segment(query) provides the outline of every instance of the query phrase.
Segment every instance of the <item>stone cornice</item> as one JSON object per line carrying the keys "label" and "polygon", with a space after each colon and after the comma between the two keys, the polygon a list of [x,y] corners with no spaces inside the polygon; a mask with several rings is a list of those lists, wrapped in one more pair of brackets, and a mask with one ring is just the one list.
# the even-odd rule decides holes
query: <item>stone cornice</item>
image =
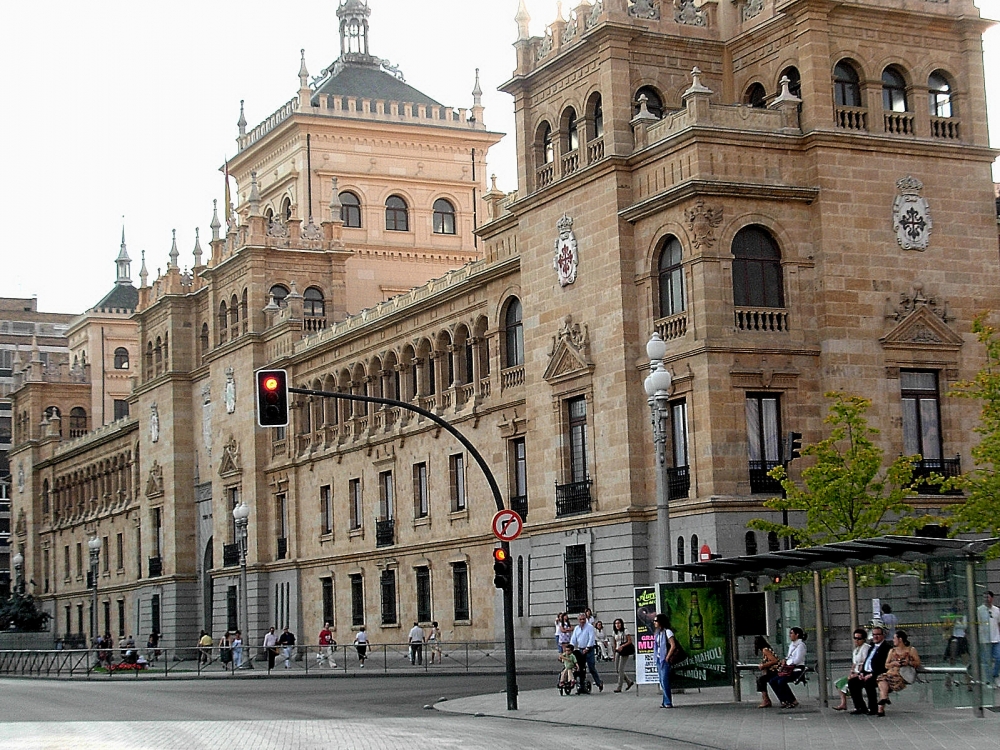
{"label": "stone cornice", "polygon": [[804,187],[775,184],[693,179],[685,181],[618,212],[621,218],[632,223],[696,196],[708,196],[744,198],[751,195],[755,200],[795,201],[811,204],[819,195],[819,187]]}

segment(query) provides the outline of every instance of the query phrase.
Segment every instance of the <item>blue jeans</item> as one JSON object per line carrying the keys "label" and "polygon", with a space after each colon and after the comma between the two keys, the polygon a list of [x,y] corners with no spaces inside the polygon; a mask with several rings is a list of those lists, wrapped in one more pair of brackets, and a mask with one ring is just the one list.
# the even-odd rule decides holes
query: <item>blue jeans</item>
{"label": "blue jeans", "polygon": [[983,681],[996,680],[1000,675],[1000,642],[996,643],[981,643],[980,644],[982,665],[982,677]]}
{"label": "blue jeans", "polygon": [[670,663],[665,661],[657,661],[657,667],[659,683],[661,688],[662,696],[662,705],[667,706],[672,706],[672,698],[670,686]]}
{"label": "blue jeans", "polygon": [[599,688],[603,688],[603,682],[596,670],[596,655],[593,647],[588,649],[585,655],[586,666],[593,678],[595,683]]}

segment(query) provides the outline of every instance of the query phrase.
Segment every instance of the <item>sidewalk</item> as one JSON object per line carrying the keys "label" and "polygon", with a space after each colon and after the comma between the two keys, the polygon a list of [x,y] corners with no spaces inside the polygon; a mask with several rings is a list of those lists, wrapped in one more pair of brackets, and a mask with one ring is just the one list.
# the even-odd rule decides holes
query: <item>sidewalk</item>
{"label": "sidewalk", "polygon": [[1000,714],[987,710],[983,719],[976,718],[971,709],[934,709],[923,703],[898,700],[888,707],[885,720],[822,709],[816,697],[800,698],[800,707],[790,710],[756,708],[757,700],[733,703],[731,688],[715,688],[696,693],[674,694],[674,709],[660,709],[660,694],[656,685],[644,685],[620,694],[612,693],[612,685],[606,685],[604,692],[581,696],[560,696],[556,688],[520,693],[517,711],[507,711],[503,692],[436,703],[435,708],[442,712],[488,716],[513,720],[629,731],[700,746],[730,750],[781,750],[785,748],[850,749],[879,746],[923,750],[954,748],[965,750],[996,750],[1000,745]]}

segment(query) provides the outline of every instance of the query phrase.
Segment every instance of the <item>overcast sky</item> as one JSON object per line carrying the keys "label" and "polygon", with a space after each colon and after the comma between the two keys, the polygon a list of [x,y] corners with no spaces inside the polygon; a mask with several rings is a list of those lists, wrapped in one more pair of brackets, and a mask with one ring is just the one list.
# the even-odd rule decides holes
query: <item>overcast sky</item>
{"label": "overcast sky", "polygon": [[[208,238],[213,198],[222,198],[223,182],[217,168],[234,152],[239,103],[244,98],[249,128],[257,124],[297,93],[300,48],[305,48],[309,73],[315,77],[340,54],[335,0],[274,0],[137,2],[132,0],[5,2],[0,40],[0,99],[3,105],[4,153],[0,200],[7,208],[0,271],[0,296],[36,297],[42,311],[79,313],[98,302],[113,285],[123,218],[135,285],[144,249],[151,280],[166,265],[172,229],[176,228],[181,267],[191,264],[195,226]],[[475,67],[480,69],[488,129],[513,133],[512,99],[496,90],[513,73],[516,0],[371,0],[370,51],[400,66],[408,83],[449,107],[470,107]],[[993,28],[986,38],[986,65],[992,144],[1000,147],[1000,30]],[[517,188],[513,137],[509,136],[490,152],[489,165],[503,191]],[[555,18],[556,0],[527,0],[534,35]],[[1000,0],[978,0],[984,16],[1000,19]]]}

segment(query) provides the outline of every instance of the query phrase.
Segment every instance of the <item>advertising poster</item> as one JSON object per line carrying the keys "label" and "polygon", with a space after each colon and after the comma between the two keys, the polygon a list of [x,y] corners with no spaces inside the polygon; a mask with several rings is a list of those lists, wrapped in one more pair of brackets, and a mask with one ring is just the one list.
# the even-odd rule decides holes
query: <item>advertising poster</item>
{"label": "advertising poster", "polygon": [[665,613],[677,640],[687,653],[687,658],[671,668],[671,686],[681,688],[731,686],[734,666],[727,642],[728,586],[723,582],[694,582],[690,583],[660,583],[658,587],[659,611]]}
{"label": "advertising poster", "polygon": [[657,612],[655,587],[651,586],[634,588],[635,614],[636,612],[634,636],[636,648],[635,662],[636,676],[635,680],[637,684],[658,684],[658,675],[654,657],[654,618]]}

